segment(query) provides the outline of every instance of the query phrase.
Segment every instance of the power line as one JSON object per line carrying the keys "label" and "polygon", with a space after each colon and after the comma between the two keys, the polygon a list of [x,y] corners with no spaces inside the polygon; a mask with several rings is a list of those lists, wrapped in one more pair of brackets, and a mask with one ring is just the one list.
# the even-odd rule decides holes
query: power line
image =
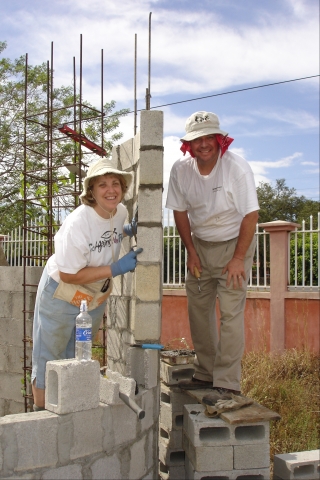
{"label": "power line", "polygon": [[[293,82],[319,77],[320,75],[309,76],[277,82],[266,84],[250,87],[235,90],[209,95],[179,101],[155,106],[149,109],[154,109],[178,104],[190,102],[203,99],[209,98],[226,95],[246,91],[278,85]],[[136,111],[141,111],[146,109],[140,109]],[[131,111],[127,113],[135,113]]]}

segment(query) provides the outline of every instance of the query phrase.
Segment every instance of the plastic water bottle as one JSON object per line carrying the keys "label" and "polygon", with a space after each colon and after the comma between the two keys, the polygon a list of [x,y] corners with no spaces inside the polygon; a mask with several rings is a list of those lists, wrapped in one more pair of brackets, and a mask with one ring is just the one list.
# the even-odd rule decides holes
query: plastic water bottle
{"label": "plastic water bottle", "polygon": [[76,331],[75,354],[75,358],[79,361],[91,360],[92,356],[92,318],[87,310],[87,300],[81,300],[80,311],[79,315],[76,318]]}

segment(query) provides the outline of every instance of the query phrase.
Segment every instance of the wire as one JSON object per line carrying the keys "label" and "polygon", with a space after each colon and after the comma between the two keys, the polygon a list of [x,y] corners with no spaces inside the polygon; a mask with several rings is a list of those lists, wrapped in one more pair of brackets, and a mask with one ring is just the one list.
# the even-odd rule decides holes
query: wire
{"label": "wire", "polygon": [[[190,102],[199,100],[209,98],[226,95],[246,91],[278,85],[293,82],[314,78],[319,77],[319,73],[318,75],[304,77],[288,80],[277,82],[266,84],[250,87],[225,92],[209,95],[179,101],[155,106],[149,108],[152,109],[160,108],[162,107],[174,105]],[[139,109],[136,111],[142,111],[146,109]],[[128,114],[136,112],[133,111],[129,111]],[[111,117],[116,115],[110,115]]]}

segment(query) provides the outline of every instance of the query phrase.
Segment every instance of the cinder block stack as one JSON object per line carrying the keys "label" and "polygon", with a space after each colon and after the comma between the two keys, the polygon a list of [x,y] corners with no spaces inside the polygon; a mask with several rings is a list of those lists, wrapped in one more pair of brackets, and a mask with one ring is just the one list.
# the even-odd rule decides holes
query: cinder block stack
{"label": "cinder block stack", "polygon": [[225,480],[249,479],[270,480],[269,421],[263,421],[252,424],[230,424],[220,418],[209,418],[204,414],[205,408],[202,404],[184,405],[183,444],[185,456],[186,479],[191,480],[199,480],[205,478],[217,478]]}
{"label": "cinder block stack", "polygon": [[320,449],[316,450],[282,454],[276,455],[274,457],[274,480],[281,480],[302,479],[315,480],[320,478]]}
{"label": "cinder block stack", "polygon": [[184,405],[186,405],[194,403],[194,399],[177,387],[180,382],[192,377],[194,372],[194,368],[192,364],[178,365],[171,365],[161,360],[160,377],[161,375],[160,408],[159,441],[159,475],[162,480],[181,480],[185,479],[185,453],[183,447],[183,423]]}

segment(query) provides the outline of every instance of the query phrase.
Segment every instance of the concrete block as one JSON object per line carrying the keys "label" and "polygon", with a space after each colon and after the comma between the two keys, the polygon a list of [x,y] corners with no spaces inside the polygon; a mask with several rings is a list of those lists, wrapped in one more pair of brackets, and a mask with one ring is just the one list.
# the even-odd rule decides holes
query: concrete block
{"label": "concrete block", "polygon": [[15,373],[0,372],[0,382],[1,388],[0,395],[3,399],[15,401],[19,403],[19,402],[23,401],[21,390],[21,380],[23,377],[23,373],[21,370],[21,374]]}
{"label": "concrete block", "polygon": [[264,468],[270,468],[270,446],[268,442],[264,444],[257,444],[237,445],[233,447],[234,451],[234,469],[239,470],[245,469]]}
{"label": "concrete block", "polygon": [[133,146],[134,152],[134,165],[139,162],[140,158],[140,130],[138,130],[136,135],[134,137],[134,148]]}
{"label": "concrete block", "polygon": [[129,347],[127,351],[127,359],[126,372],[127,376],[134,378],[138,385],[140,385],[147,389],[154,388],[158,384],[159,374],[159,366],[160,358],[158,350],[147,349],[143,349],[135,347]]}
{"label": "concrete block", "polygon": [[133,151],[134,145],[133,138],[130,138],[130,139],[121,144],[120,144],[118,152],[119,152],[119,156],[120,160],[121,170],[131,171],[132,166],[133,162]]}
{"label": "concrete block", "polygon": [[203,472],[222,471],[229,471],[234,468],[233,461],[233,446],[199,447],[195,447],[184,433],[183,438],[183,447],[194,469],[194,470]]}
{"label": "concrete block", "polygon": [[135,315],[134,322],[133,326],[134,334],[136,341],[153,342],[158,342],[161,334],[161,302],[140,302],[135,304]]}
{"label": "concrete block", "polygon": [[[24,355],[24,351],[23,346],[19,346],[13,345],[14,346],[7,345],[7,371],[11,373],[15,373],[20,374],[23,378]],[[32,355],[32,350],[30,347],[26,349],[26,357],[27,365],[31,365]]]}
{"label": "concrete block", "polygon": [[0,428],[2,440],[2,444],[5,446],[3,454],[3,472],[5,476],[11,471],[20,472],[26,470],[47,467],[53,467],[58,463],[57,441],[58,422],[59,422],[58,416],[47,411],[38,412],[4,416],[0,421]]}
{"label": "concrete block", "polygon": [[120,167],[119,150],[120,146],[118,145],[114,146],[113,146],[111,154],[110,163],[115,169],[119,169]]}
{"label": "concrete block", "polygon": [[105,480],[121,478],[121,465],[116,453],[111,456],[105,456],[93,462],[90,468],[92,475],[93,479]]}
{"label": "concrete block", "polygon": [[161,226],[157,227],[156,226],[148,227],[141,226],[139,229],[139,247],[143,247],[143,251],[138,258],[140,262],[148,262],[161,263],[163,256],[163,230]]}
{"label": "concrete block", "polygon": [[46,371],[46,380],[45,403],[47,410],[60,414],[75,412],[97,408],[99,404],[100,368],[99,362],[91,360],[80,362],[74,359],[60,360],[47,362]]}
{"label": "concrete block", "polygon": [[118,331],[113,328],[109,329],[111,330],[108,329],[107,338],[107,348],[108,356],[112,357],[114,359],[120,359],[121,357],[122,343],[121,338],[118,332]]}
{"label": "concrete block", "polygon": [[139,223],[148,223],[152,222],[161,225],[162,223],[162,188],[158,187],[150,188],[140,186],[138,195],[139,211]]}
{"label": "concrete block", "polygon": [[305,479],[312,480],[319,479],[320,473],[320,449],[315,450],[274,455],[274,474],[275,478],[284,479]]}
{"label": "concrete block", "polygon": [[143,185],[162,185],[163,181],[163,153],[162,149],[149,149],[145,150],[140,150],[140,184]]}
{"label": "concrete block", "polygon": [[178,384],[187,380],[191,379],[195,371],[195,370],[192,364],[170,365],[165,362],[160,362],[160,377],[166,385],[180,385]]}
{"label": "concrete block", "polygon": [[165,465],[169,467],[176,466],[181,466],[185,464],[185,451],[182,449],[172,449],[168,448],[160,439],[159,444],[159,460]]}
{"label": "concrete block", "polygon": [[[0,319],[1,318],[11,318],[12,316],[12,292],[6,291],[0,291],[1,299]],[[0,270],[1,272],[1,268],[0,266]]]}
{"label": "concrete block", "polygon": [[162,272],[160,262],[159,264],[147,265],[138,264],[136,268],[136,296],[140,301],[145,302],[161,302],[161,272]]}
{"label": "concrete block", "polygon": [[118,404],[122,403],[122,401],[119,396],[119,383],[110,380],[106,378],[101,377],[100,382],[100,402],[106,404],[112,405],[113,404]]}
{"label": "concrete block", "polygon": [[194,404],[195,400],[182,390],[178,387],[172,386],[168,386],[161,382],[160,397],[161,402],[168,404],[173,412],[178,412],[183,413],[183,409],[184,405],[190,404]]}
{"label": "concrete block", "polygon": [[125,394],[131,398],[135,398],[136,383],[134,379],[133,378],[129,378],[122,375],[117,372],[111,371],[110,369],[106,369],[105,372],[105,377],[113,382],[115,382],[119,384],[119,390],[120,392]]}
{"label": "concrete block", "polygon": [[[127,329],[128,327],[129,311],[129,307],[130,297],[121,297],[122,293],[113,291],[113,295],[108,298],[107,305],[107,311],[108,325],[116,329]],[[118,348],[118,346],[115,347]]]}
{"label": "concrete block", "polygon": [[258,422],[254,424],[248,424],[232,425],[225,421],[219,418],[210,418],[205,415],[205,407],[199,403],[195,405],[185,405],[183,414],[184,416],[184,431],[194,446],[240,445],[261,444],[269,443],[269,422]]}
{"label": "concrete block", "polygon": [[72,460],[103,451],[103,441],[104,433],[102,427],[102,409],[98,407],[90,410],[80,411],[75,411],[72,416],[73,428],[73,444],[70,450],[70,459]]}
{"label": "concrete block", "polygon": [[205,480],[203,479],[217,480],[270,480],[270,468],[258,469],[241,470],[223,471],[209,471],[211,472],[196,471],[193,466],[188,457],[186,455],[185,468],[186,476],[185,478],[189,480]]}
{"label": "concrete block", "polygon": [[140,117],[140,149],[145,146],[163,146],[163,112],[154,110],[142,110]]}
{"label": "concrete block", "polygon": [[[76,465],[69,465],[48,470],[47,471],[43,473],[41,478],[44,480],[66,480],[64,479],[77,480],[82,479],[82,470],[81,465],[80,465],[74,464]],[[102,478],[104,477],[100,477],[98,478]]]}
{"label": "concrete block", "polygon": [[131,447],[131,456],[130,461],[129,474],[128,479],[134,480],[140,478],[147,473],[146,458],[146,435],[139,440],[135,442]]}
{"label": "concrete block", "polygon": [[[6,267],[0,266],[0,291],[13,292],[23,292],[23,267],[18,266],[14,267]],[[31,292],[36,292],[37,288],[41,275],[43,271],[43,267],[26,267],[26,285],[27,283],[26,291]]]}
{"label": "concrete block", "polygon": [[145,416],[140,422],[141,432],[145,432],[153,426],[157,422],[159,417],[157,414],[157,407],[156,409],[157,401],[157,388],[155,388],[150,390],[146,390],[139,387],[139,393],[135,397],[135,401],[145,412]]}
{"label": "concrete block", "polygon": [[[105,418],[108,413],[104,408],[110,409],[111,413],[111,418],[108,418],[108,422],[109,432],[105,426],[104,428],[104,446],[106,445],[110,447],[112,452],[113,449],[135,440],[137,436],[138,421],[140,426],[140,421],[135,413],[126,405],[123,403],[120,405],[104,406],[103,418]],[[110,446],[110,435],[112,438],[112,445]]]}
{"label": "concrete block", "polygon": [[165,403],[161,402],[160,403],[160,423],[162,423],[167,429],[176,430],[182,430],[183,426],[183,411],[180,412],[178,411],[173,412],[169,405]]}
{"label": "concrete block", "polygon": [[159,437],[162,443],[168,447],[168,448],[176,450],[183,450],[182,439],[183,436],[182,429],[176,430],[171,429],[164,425],[165,424],[160,423],[159,428]]}
{"label": "concrete block", "polygon": [[164,464],[160,461],[159,464],[159,475],[160,479],[165,480],[183,480],[186,478],[185,473],[185,466],[172,466],[170,467]]}

